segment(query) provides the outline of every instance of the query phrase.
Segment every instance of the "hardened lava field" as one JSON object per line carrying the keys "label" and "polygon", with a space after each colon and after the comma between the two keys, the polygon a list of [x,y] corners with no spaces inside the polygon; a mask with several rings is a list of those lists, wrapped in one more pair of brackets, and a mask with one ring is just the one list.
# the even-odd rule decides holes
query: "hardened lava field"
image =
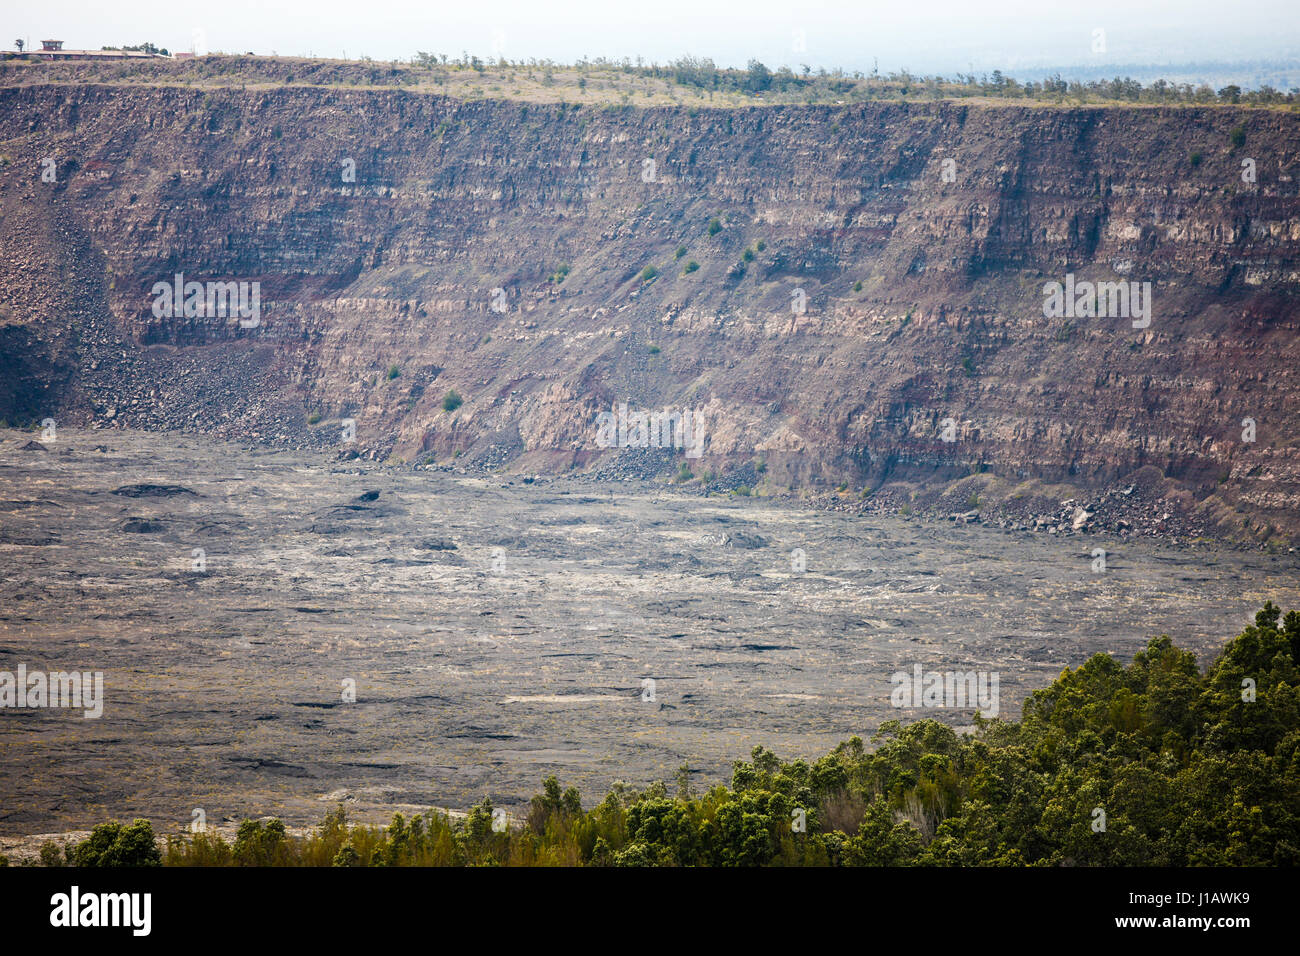
{"label": "hardened lava field", "polygon": [[[340,799],[362,818],[414,807],[462,808],[487,796],[516,813],[550,773],[594,799],[617,779],[641,787],[689,762],[699,785],[729,778],[730,764],[759,743],[787,756],[816,757],[850,734],[870,735],[885,719],[932,717],[965,726],[974,712],[892,709],[890,675],[911,668],[997,671],[1002,715],[1018,718],[1023,697],[1100,650],[1126,660],[1154,634],[1167,633],[1205,659],[1266,600],[1300,606],[1296,557],[1090,535],[1057,536],[899,517],[859,517],[755,498],[704,496],[653,483],[468,476],[327,459],[319,453],[254,450],[189,436],[70,429],[45,446],[14,430],[0,434],[0,669],[103,671],[106,690],[101,719],[59,709],[0,711],[0,776],[5,834],[51,831],[139,815],[184,826],[198,807],[212,819],[273,814],[303,825]],[[1107,550],[1106,573],[1091,570],[1096,547]],[[804,550],[806,572],[792,571],[793,550]],[[644,678],[654,679],[654,701],[643,700]],[[356,702],[344,701],[345,680],[355,682]]]}

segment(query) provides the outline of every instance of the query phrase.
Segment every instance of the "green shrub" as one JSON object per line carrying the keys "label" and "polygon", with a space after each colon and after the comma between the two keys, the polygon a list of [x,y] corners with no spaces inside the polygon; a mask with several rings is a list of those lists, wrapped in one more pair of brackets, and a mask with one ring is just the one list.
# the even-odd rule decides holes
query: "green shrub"
{"label": "green shrub", "polygon": [[360,865],[359,853],[350,845],[344,845],[333,858],[331,865],[335,867],[355,867]]}
{"label": "green shrub", "polygon": [[399,367],[395,365],[391,365],[387,372],[386,378],[391,381],[399,377],[401,373]]}
{"label": "green shrub", "polygon": [[675,259],[679,260],[686,255],[687,250],[684,245],[679,245],[675,252]]}
{"label": "green shrub", "polygon": [[700,268],[699,263],[693,260],[688,262],[683,270],[683,276],[692,273]]}
{"label": "green shrub", "polygon": [[443,400],[442,405],[443,410],[449,412],[453,412],[463,404],[463,398],[453,389],[448,391]]}
{"label": "green shrub", "polygon": [[78,845],[72,854],[76,867],[132,867],[161,865],[161,853],[156,844],[151,822],[137,818],[130,826],[124,826],[115,820],[96,826],[89,837]]}
{"label": "green shrub", "polygon": [[51,840],[44,841],[39,850],[39,862],[42,867],[61,867],[67,865],[67,861],[64,849]]}
{"label": "green shrub", "polygon": [[854,282],[853,289],[854,292],[861,292],[863,288],[863,283],[859,280]]}
{"label": "green shrub", "polygon": [[648,282],[656,278],[659,274],[657,268],[652,265],[648,265],[640,272],[640,277],[643,282]]}
{"label": "green shrub", "polygon": [[233,849],[233,858],[236,865],[249,866],[270,866],[285,862],[282,858],[285,854],[286,829],[282,821],[275,819],[265,822],[246,819],[240,823]]}
{"label": "green shrub", "polygon": [[719,218],[715,217],[710,220],[708,227],[708,233],[710,236],[714,236],[722,230],[723,226]]}
{"label": "green shrub", "polygon": [[232,848],[215,832],[199,832],[188,836],[168,837],[163,866],[232,866],[235,862]]}
{"label": "green shrub", "polygon": [[307,418],[307,425],[317,425],[322,419],[322,414],[318,411],[313,411]]}

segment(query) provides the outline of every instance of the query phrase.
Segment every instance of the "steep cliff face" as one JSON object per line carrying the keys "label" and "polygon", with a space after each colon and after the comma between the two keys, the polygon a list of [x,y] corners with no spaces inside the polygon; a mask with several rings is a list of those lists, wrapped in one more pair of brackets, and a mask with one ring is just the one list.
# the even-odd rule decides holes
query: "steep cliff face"
{"label": "steep cliff face", "polygon": [[[0,240],[3,244],[0,415],[178,427],[397,456],[538,470],[676,473],[681,451],[601,449],[596,417],[613,406],[702,410],[708,435],[703,458],[689,466],[769,487],[865,488],[898,500],[976,474],[991,494],[1043,489],[1050,482],[1097,490],[1156,474],[1167,501],[1222,531],[1295,531],[1300,524],[1298,321],[1300,317],[1300,117],[1265,110],[902,105],[708,110],[584,108],[382,91],[31,85],[0,90]],[[155,284],[184,280],[259,282],[260,321],[155,315]],[[1128,314],[1045,316],[1045,284],[1136,283]],[[342,418],[355,420],[356,444],[339,446]],[[53,157],[56,182],[42,182],[43,158]],[[464,404],[443,409],[451,389]]]}

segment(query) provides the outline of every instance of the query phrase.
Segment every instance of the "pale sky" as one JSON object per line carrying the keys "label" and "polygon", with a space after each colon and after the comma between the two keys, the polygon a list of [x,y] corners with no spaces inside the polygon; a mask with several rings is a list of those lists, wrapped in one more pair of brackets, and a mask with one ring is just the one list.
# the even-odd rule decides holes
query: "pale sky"
{"label": "pale sky", "polygon": [[[112,0],[44,0],[10,5],[3,18],[9,35],[0,41],[11,48],[14,39],[63,39],[68,49],[151,42],[175,51],[205,46],[210,51],[409,59],[416,51],[543,59],[571,62],[584,56],[668,61],[686,53],[711,57],[719,66],[742,66],[754,56],[773,68],[784,65],[869,72],[877,61],[882,72],[906,67],[915,72],[1015,71],[1056,66],[1157,65],[1267,58],[1300,59],[1300,4],[1297,0],[1253,0],[1247,3],[1201,0],[1058,2],[1051,0],[940,0],[908,2],[869,0],[530,0],[315,0],[311,2]],[[1096,30],[1104,31],[1104,53],[1093,50]]]}

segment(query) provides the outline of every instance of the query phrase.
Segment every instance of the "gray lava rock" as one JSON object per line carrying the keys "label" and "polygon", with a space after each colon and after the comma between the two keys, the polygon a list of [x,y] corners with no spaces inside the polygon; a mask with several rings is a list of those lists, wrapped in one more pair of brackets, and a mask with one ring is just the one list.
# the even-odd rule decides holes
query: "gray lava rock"
{"label": "gray lava rock", "polygon": [[164,525],[160,522],[145,518],[137,517],[130,517],[121,525],[121,530],[126,533],[140,533],[145,534],[160,533],[165,530]]}
{"label": "gray lava rock", "polygon": [[457,544],[449,540],[432,538],[426,539],[417,544],[416,548],[420,550],[443,551],[451,551],[458,550]]}
{"label": "gray lava rock", "polygon": [[132,498],[151,497],[170,497],[180,495],[189,495],[195,497],[201,497],[195,492],[185,486],[143,483],[123,486],[113,490],[113,494]]}

